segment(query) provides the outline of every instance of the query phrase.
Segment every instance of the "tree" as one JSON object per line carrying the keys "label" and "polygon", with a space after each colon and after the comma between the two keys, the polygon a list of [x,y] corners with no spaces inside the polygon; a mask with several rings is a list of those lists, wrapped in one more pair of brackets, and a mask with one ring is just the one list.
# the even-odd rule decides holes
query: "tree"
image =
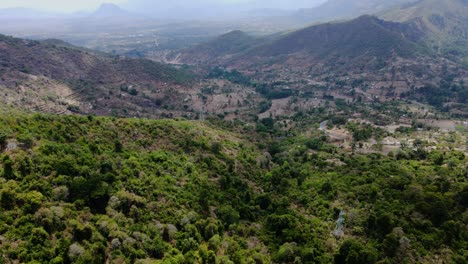
{"label": "tree", "polygon": [[6,179],[14,179],[15,177],[13,169],[13,162],[10,157],[11,156],[6,155],[3,159],[2,161],[4,170],[3,171],[3,177]]}
{"label": "tree", "polygon": [[277,258],[278,263],[292,263],[297,255],[297,247],[296,243],[284,243],[279,249],[277,253],[276,260]]}
{"label": "tree", "polygon": [[4,132],[0,132],[0,150],[4,148],[7,142],[7,136]]}
{"label": "tree", "polygon": [[114,143],[114,151],[118,153],[124,152],[123,151],[123,144],[118,140],[117,139]]}
{"label": "tree", "polygon": [[217,211],[218,218],[224,223],[226,227],[227,227],[232,224],[236,224],[240,220],[240,216],[238,211],[235,210],[232,206],[228,205],[221,205]]}
{"label": "tree", "polygon": [[376,251],[372,246],[368,245],[365,247],[359,242],[355,240],[349,239],[344,242],[341,246],[339,252],[335,257],[335,264],[372,264],[376,263],[378,259],[378,255]]}
{"label": "tree", "polygon": [[266,227],[271,231],[275,232],[276,236],[280,237],[284,240],[291,239],[291,237],[295,235],[293,234],[296,230],[297,226],[297,219],[292,215],[287,214],[281,215],[274,214],[269,216],[268,216],[266,220]]}

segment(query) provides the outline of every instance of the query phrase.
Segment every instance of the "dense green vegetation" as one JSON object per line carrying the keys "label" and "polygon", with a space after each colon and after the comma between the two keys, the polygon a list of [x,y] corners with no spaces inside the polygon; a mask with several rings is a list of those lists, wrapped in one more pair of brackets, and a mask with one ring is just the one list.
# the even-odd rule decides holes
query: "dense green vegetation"
{"label": "dense green vegetation", "polygon": [[246,85],[250,85],[252,81],[251,78],[248,77],[236,70],[229,71],[219,67],[214,67],[216,68],[211,69],[207,76],[205,77],[210,78],[220,78],[228,80],[233,83],[237,84]]}
{"label": "dense green vegetation", "polygon": [[218,67],[214,67],[216,68],[211,69],[206,78],[215,78],[224,79],[236,84],[247,86],[254,87],[256,92],[257,92],[266,98],[270,100],[286,98],[291,96],[295,94],[295,93],[292,89],[288,88],[286,83],[282,82],[265,83],[261,82],[254,81],[251,77],[247,76],[236,70],[229,71]]}
{"label": "dense green vegetation", "polygon": [[443,74],[440,81],[437,85],[428,85],[418,90],[412,90],[402,95],[416,100],[425,101],[429,104],[444,112],[456,112],[456,108],[465,109],[468,101],[468,85],[463,80],[455,81],[458,75],[459,74],[451,73],[444,67]]}
{"label": "dense green vegetation", "polygon": [[[362,155],[347,153],[328,143],[320,130],[307,137],[292,132],[288,137],[270,135],[268,129],[258,135],[252,127],[226,123],[210,124],[179,120],[120,119],[97,117],[26,115],[14,113],[1,115],[0,121],[0,264],[16,260],[22,263],[104,263],[107,259],[113,263],[293,263],[424,263],[436,257],[450,263],[464,263],[468,255],[468,210],[467,160],[463,153],[404,149],[386,156],[378,154]],[[334,234],[335,224],[340,212],[344,213],[344,234]],[[367,137],[367,128],[350,125],[357,135]]]}

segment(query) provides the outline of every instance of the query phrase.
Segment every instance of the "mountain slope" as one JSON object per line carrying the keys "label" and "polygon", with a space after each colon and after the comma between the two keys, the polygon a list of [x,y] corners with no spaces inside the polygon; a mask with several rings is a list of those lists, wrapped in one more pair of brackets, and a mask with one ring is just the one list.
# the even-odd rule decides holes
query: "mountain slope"
{"label": "mountain slope", "polygon": [[[248,46],[242,51],[232,54],[222,54],[206,52],[202,54],[202,60],[190,60],[197,57],[195,48],[187,54],[182,54],[180,58],[187,59],[186,63],[201,64],[210,67],[215,65],[239,71],[253,78],[259,83],[274,83],[272,88],[258,90],[265,94],[282,90],[293,91],[303,91],[308,83],[314,87],[325,87],[335,93],[342,94],[359,88],[365,91],[371,90],[375,97],[391,100],[409,98],[430,103],[439,108],[465,115],[466,97],[462,83],[466,83],[468,74],[465,67],[458,59],[436,52],[426,44],[426,31],[417,24],[409,22],[402,23],[385,21],[376,17],[365,15],[350,21],[313,26]],[[370,100],[372,96],[364,91],[365,96]]]}
{"label": "mountain slope", "polygon": [[259,43],[262,43],[262,40],[249,35],[244,32],[236,30],[238,31],[232,31],[220,36],[213,40],[188,49],[182,52],[182,56],[178,57],[177,60],[182,61],[188,61],[199,64],[199,63],[206,64],[215,63],[220,58],[229,58],[238,53],[250,48]]}
{"label": "mountain slope", "polygon": [[425,38],[429,45],[437,49],[444,50],[456,49],[468,55],[468,1],[464,0],[423,0],[416,3],[399,7],[383,13],[379,16],[384,19],[392,21],[412,24],[422,29],[425,33]]}
{"label": "mountain slope", "polygon": [[340,19],[347,19],[366,14],[373,14],[401,4],[413,2],[417,0],[394,0],[390,1],[386,0],[358,0],[360,1],[352,0],[328,0],[327,2],[317,7],[309,9],[302,9],[294,16],[302,21],[315,22],[323,22]]}
{"label": "mountain slope", "polygon": [[367,63],[376,59],[383,60],[392,57],[402,57],[409,58],[425,52],[416,42],[424,35],[418,28],[411,25],[384,21],[372,16],[363,16],[350,21],[338,23],[330,23],[313,26],[280,36],[271,37],[263,40],[253,40],[242,41],[242,37],[236,39],[242,44],[235,46],[236,42],[228,41],[226,43],[233,46],[219,49],[219,41],[225,39],[226,35],[217,40],[183,52],[180,57],[183,62],[193,63],[216,62],[227,65],[234,64],[252,65],[258,63],[265,63],[272,60],[276,62],[286,61],[288,56],[294,56],[301,54],[303,60],[311,63],[320,61],[326,63],[332,62],[338,57],[346,61],[347,65],[351,66],[356,63]]}
{"label": "mountain slope", "polygon": [[123,17],[131,15],[127,12],[123,10],[117,5],[109,3],[103,3],[91,16],[95,18],[100,18],[119,17]]}
{"label": "mountain slope", "polygon": [[417,39],[420,33],[400,24],[387,22],[378,19],[370,16],[363,16],[359,18],[348,22],[334,24],[332,23],[309,27],[292,33],[272,43],[267,44],[252,51],[248,54],[258,54],[262,56],[273,56],[285,54],[291,54],[299,52],[305,52],[316,57],[326,57],[332,55],[343,56],[352,58],[364,55],[369,56],[376,56],[387,57],[395,53],[402,56],[413,56],[416,51],[416,46],[409,40],[412,38]]}
{"label": "mountain slope", "polygon": [[[392,155],[350,153],[332,145],[324,134],[308,124],[305,137],[303,128],[295,130],[289,136],[258,134],[242,129],[242,134],[229,131],[226,124],[216,124],[177,120],[121,119],[88,116],[30,115],[0,112],[0,206],[1,262],[6,263],[241,263],[364,263],[430,263],[443,257],[444,263],[465,263],[467,243],[466,214],[468,186],[465,180],[467,157],[463,152],[447,148],[456,143],[421,146],[414,150],[404,146]],[[461,133],[441,134],[443,138],[462,140]]]}
{"label": "mountain slope", "polygon": [[[167,95],[177,96],[176,92],[169,93],[169,89],[176,89],[183,86],[190,78],[186,73],[165,65],[145,60],[135,60],[108,56],[80,49],[55,41],[40,42],[0,36],[0,88],[9,92],[9,96],[2,99],[11,102],[19,102],[26,101],[26,108],[49,108],[59,111],[72,107],[77,111],[77,107],[85,113],[109,114],[114,111],[120,112],[124,110],[132,114],[153,115],[158,107],[157,102]],[[49,92],[54,100],[43,100]],[[67,103],[68,99],[72,100]]]}

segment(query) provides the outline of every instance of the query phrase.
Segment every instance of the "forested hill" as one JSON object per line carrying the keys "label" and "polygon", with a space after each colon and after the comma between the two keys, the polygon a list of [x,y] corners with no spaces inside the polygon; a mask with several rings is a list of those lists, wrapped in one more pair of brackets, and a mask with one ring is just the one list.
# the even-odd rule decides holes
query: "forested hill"
{"label": "forested hill", "polygon": [[[358,263],[433,263],[434,258],[449,263],[464,263],[467,258],[467,215],[468,187],[466,181],[466,158],[462,152],[425,151],[420,148],[403,150],[388,156],[377,154],[360,155],[348,153],[326,142],[320,131],[305,138],[298,136],[282,139],[256,134],[249,126],[226,129],[225,125],[173,120],[120,119],[99,117],[28,115],[15,112],[0,115],[0,262],[39,263]],[[335,223],[338,218],[344,224],[337,227]]]}

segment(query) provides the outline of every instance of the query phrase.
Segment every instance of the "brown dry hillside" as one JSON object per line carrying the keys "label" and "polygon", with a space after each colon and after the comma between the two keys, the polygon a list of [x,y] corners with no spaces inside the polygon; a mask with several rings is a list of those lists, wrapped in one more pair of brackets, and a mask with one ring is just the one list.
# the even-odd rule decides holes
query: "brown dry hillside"
{"label": "brown dry hillside", "polygon": [[[382,62],[392,58],[401,57],[405,58],[424,57],[429,51],[419,44],[425,33],[411,24],[390,22],[366,15],[350,21],[335,23],[328,23],[309,27],[280,36],[266,38],[263,42],[259,39],[253,40],[247,37],[237,38],[235,42],[227,42],[233,45],[223,49],[218,49],[219,42],[226,37],[221,37],[217,40],[183,52],[181,56],[182,62],[200,64],[213,63],[229,65],[255,66],[286,63],[292,57],[299,56],[306,66],[319,63],[326,65],[333,65],[334,69],[368,67],[374,69],[379,67]],[[339,60],[344,62],[337,67],[336,62]],[[237,50],[236,47],[243,47]]]}
{"label": "brown dry hillside", "polygon": [[116,57],[111,56],[73,47],[57,41],[47,41],[43,42],[0,36],[0,91],[5,92],[4,101],[35,110],[56,112],[69,111],[100,114],[116,114],[152,116],[157,114],[162,105],[170,104],[178,95],[178,91],[188,86],[191,81],[190,74],[167,65],[146,60],[139,60]]}
{"label": "brown dry hillside", "polygon": [[330,23],[309,27],[289,34],[278,40],[252,50],[249,54],[257,54],[261,56],[273,56],[303,52],[309,53],[315,57],[325,58],[328,56],[344,56],[350,58],[366,56],[373,56],[388,57],[395,53],[401,56],[414,56],[418,52],[417,47],[413,40],[417,40],[421,33],[407,25],[397,23],[387,22],[371,16],[363,16],[348,22],[340,23]]}
{"label": "brown dry hillside", "polygon": [[319,6],[314,8],[303,9],[297,12],[294,16],[295,19],[311,23],[314,22],[320,21],[324,22],[339,19],[354,18],[361,15],[368,14],[373,14],[380,11],[403,4],[405,4],[417,1],[418,0],[394,0],[390,1],[386,0],[329,0]]}
{"label": "brown dry hillside", "polygon": [[228,59],[235,54],[242,52],[264,41],[263,39],[252,36],[242,31],[236,30],[225,34],[205,43],[200,44],[182,51],[181,56],[177,57],[177,61],[188,62],[192,64],[215,64],[222,58]]}

